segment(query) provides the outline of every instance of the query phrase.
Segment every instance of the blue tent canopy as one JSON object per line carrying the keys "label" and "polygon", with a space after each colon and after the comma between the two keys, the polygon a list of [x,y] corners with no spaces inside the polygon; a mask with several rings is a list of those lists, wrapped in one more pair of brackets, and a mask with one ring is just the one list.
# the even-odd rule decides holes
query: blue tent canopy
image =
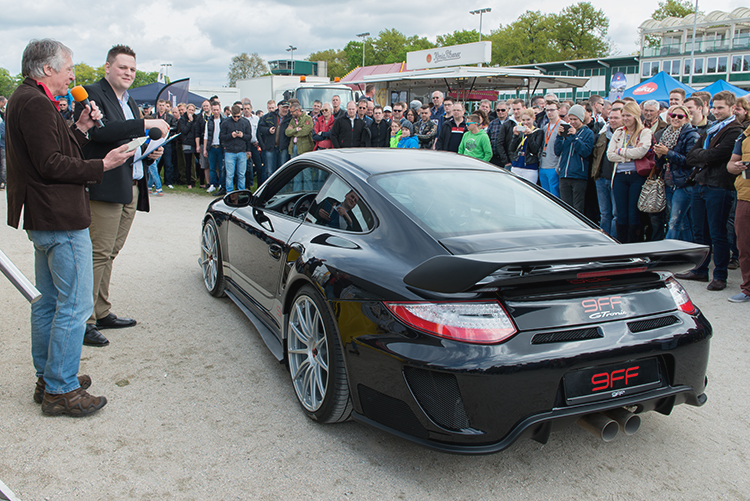
{"label": "blue tent canopy", "polygon": [[[139,106],[146,104],[154,106],[157,96],[165,85],[157,82],[130,89],[127,91]],[[188,104],[190,103],[194,104],[199,109],[205,98],[191,92],[189,95]]]}
{"label": "blue tent canopy", "polygon": [[669,92],[676,88],[680,88],[685,90],[687,97],[696,90],[680,82],[663,71],[636,85],[625,90],[622,97],[630,97],[634,99],[639,103],[648,100],[669,101]]}
{"label": "blue tent canopy", "polygon": [[741,97],[745,96],[750,93],[749,91],[740,88],[729,83],[724,80],[718,80],[704,88],[700,90],[704,91],[709,92],[712,96],[721,91],[725,91],[726,90],[734,93],[736,97]]}

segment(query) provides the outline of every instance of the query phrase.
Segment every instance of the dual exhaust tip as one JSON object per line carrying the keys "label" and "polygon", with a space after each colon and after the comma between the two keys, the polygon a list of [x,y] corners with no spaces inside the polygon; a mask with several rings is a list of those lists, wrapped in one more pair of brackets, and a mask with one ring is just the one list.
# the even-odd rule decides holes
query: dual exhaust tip
{"label": "dual exhaust tip", "polygon": [[637,432],[641,424],[641,420],[639,416],[622,408],[604,412],[586,415],[578,419],[576,423],[581,427],[606,442],[610,442],[617,436],[620,431],[629,436]]}

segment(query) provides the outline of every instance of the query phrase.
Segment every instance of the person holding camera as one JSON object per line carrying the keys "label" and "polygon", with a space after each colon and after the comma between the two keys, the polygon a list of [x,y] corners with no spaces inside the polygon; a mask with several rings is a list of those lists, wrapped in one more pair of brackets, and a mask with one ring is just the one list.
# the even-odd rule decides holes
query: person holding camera
{"label": "person holding camera", "polygon": [[595,140],[594,133],[584,125],[585,111],[581,105],[574,105],[568,112],[567,116],[570,123],[562,123],[559,128],[554,148],[555,154],[560,157],[560,163],[558,169],[559,178],[560,198],[580,212],[584,213],[585,197],[589,167],[589,158],[593,150]]}
{"label": "person holding camera", "polygon": [[511,158],[511,172],[526,179],[535,184],[538,179],[539,155],[543,145],[544,137],[543,131],[534,126],[536,115],[533,109],[524,109],[517,118],[521,124],[513,127],[513,137],[510,144]]}

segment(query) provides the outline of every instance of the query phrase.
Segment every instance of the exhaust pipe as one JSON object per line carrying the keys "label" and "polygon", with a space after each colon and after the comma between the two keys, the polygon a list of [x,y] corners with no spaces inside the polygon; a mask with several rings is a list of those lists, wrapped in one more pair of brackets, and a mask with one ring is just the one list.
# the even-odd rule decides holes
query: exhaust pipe
{"label": "exhaust pipe", "polygon": [[596,413],[583,416],[575,422],[582,428],[603,440],[605,442],[610,442],[617,436],[619,429],[618,423],[601,413]]}
{"label": "exhaust pipe", "polygon": [[630,412],[623,408],[618,408],[606,412],[605,415],[614,420],[618,424],[621,431],[629,436],[637,432],[641,424],[641,420],[639,416]]}

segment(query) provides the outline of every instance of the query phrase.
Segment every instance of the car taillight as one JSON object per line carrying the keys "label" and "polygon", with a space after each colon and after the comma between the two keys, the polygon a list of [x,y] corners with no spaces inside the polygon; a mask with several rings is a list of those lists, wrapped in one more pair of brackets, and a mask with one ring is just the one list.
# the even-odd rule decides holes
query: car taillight
{"label": "car taillight", "polygon": [[697,309],[692,302],[684,288],[672,277],[665,280],[665,283],[675,302],[679,309],[684,312],[690,314],[694,314],[697,310]]}
{"label": "car taillight", "polygon": [[511,319],[500,303],[496,301],[485,301],[483,302],[461,302],[449,303],[435,302],[385,303],[391,312],[408,325],[425,332],[449,339],[472,343],[489,344],[502,342],[513,336],[517,331]]}

